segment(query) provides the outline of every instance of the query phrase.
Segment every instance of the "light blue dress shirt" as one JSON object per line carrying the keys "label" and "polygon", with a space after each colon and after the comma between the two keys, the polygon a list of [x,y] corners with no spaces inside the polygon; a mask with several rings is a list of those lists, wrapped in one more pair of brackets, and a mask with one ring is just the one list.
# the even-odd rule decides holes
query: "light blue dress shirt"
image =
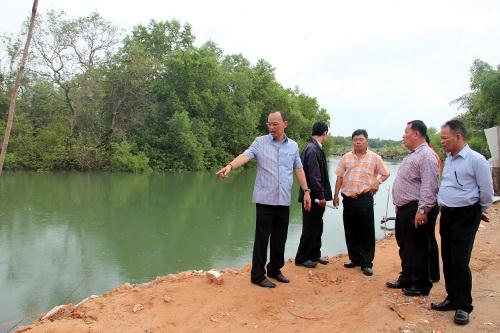
{"label": "light blue dress shirt", "polygon": [[483,211],[487,209],[492,204],[494,191],[493,187],[491,170],[488,161],[480,154],[473,150],[467,145],[459,153],[453,156],[449,152],[445,160],[441,183],[437,197],[439,206],[454,207],[460,207],[472,205],[479,202]]}
{"label": "light blue dress shirt", "polygon": [[298,144],[287,136],[281,143],[273,138],[271,134],[257,137],[248,149],[243,153],[251,159],[256,157],[257,163],[257,172],[252,201],[260,204],[271,205],[290,206],[291,200],[291,193],[293,181],[293,171],[303,167],[300,158]]}

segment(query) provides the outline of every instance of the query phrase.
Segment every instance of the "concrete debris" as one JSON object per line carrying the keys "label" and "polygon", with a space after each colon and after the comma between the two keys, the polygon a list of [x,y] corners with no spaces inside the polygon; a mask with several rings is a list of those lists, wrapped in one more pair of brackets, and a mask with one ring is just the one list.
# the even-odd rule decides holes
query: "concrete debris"
{"label": "concrete debris", "polygon": [[141,304],[135,304],[133,307],[132,311],[135,313],[144,309],[144,306]]}
{"label": "concrete debris", "polygon": [[223,275],[222,273],[215,270],[211,270],[206,272],[206,276],[209,281],[218,285],[222,285],[224,282]]}
{"label": "concrete debris", "polygon": [[32,329],[32,326],[20,326],[13,332],[16,333],[22,333]]}
{"label": "concrete debris", "polygon": [[89,300],[90,300],[100,297],[96,295],[92,295],[88,297],[79,302],[76,306],[75,304],[75,308],[77,308],[81,305],[88,301]]}
{"label": "concrete debris", "polygon": [[46,314],[41,317],[40,320],[47,320],[45,319],[52,321],[62,318],[71,316],[71,315],[74,310],[74,307],[72,303],[65,305],[60,305],[53,308]]}

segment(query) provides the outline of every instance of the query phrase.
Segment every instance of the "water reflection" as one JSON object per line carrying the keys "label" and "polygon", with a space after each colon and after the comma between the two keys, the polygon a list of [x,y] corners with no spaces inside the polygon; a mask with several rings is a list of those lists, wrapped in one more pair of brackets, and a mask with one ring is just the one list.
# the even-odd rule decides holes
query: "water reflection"
{"label": "water reflection", "polygon": [[[209,172],[148,175],[97,173],[73,173],[69,172],[40,174],[24,172],[4,173],[0,185],[0,331],[4,331],[22,318],[29,322],[54,305],[78,301],[91,294],[99,294],[124,282],[144,282],[157,276],[189,269],[202,269],[230,267],[240,267],[251,260],[254,229],[255,207],[251,202],[255,169],[235,171],[228,180],[222,182]],[[323,252],[331,256],[345,249],[341,215],[341,210],[326,209]],[[297,200],[298,185],[295,184],[286,257],[294,257],[301,233],[301,212]],[[383,184],[376,198],[375,216],[377,220],[385,213],[388,184]],[[338,160],[332,158],[329,165],[332,184],[336,181],[333,176]],[[397,165],[388,163],[394,177]],[[384,233],[377,228],[377,237]]]}

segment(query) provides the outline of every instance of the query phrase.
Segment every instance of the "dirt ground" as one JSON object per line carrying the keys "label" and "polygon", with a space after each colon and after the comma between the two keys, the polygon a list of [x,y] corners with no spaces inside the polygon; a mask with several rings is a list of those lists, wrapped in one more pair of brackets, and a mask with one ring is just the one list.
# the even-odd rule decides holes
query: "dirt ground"
{"label": "dirt ground", "polygon": [[472,257],[474,310],[471,315],[471,323],[466,326],[458,326],[453,323],[453,312],[438,312],[429,310],[430,302],[442,301],[445,296],[443,279],[435,284],[429,297],[406,297],[398,290],[387,289],[384,282],[397,278],[400,266],[395,237],[389,237],[377,243],[373,277],[364,276],[359,268],[347,269],[342,266],[347,260],[345,254],[330,258],[330,264],[310,269],[295,266],[292,260],[288,261],[282,272],[292,281],[288,284],[280,284],[274,289],[262,288],[249,283],[249,265],[240,270],[232,269],[224,270],[224,282],[220,285],[210,282],[203,272],[187,272],[159,277],[154,281],[140,285],[125,284],[114,289],[77,307],[74,317],[51,321],[47,320],[36,322],[30,327],[20,327],[17,331],[40,332],[199,332],[500,332],[500,243],[500,202],[490,208],[491,223],[481,223],[477,236]]}

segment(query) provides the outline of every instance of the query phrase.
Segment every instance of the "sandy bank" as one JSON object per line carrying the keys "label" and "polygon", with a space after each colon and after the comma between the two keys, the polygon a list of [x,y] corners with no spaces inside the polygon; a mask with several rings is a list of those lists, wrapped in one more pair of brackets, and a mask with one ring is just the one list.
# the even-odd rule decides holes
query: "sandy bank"
{"label": "sandy bank", "polygon": [[385,282],[396,278],[400,269],[397,247],[394,236],[378,242],[374,264],[374,275],[370,277],[364,276],[359,268],[347,269],[341,265],[348,260],[344,254],[330,259],[330,264],[311,269],[295,266],[292,260],[288,261],[283,271],[292,282],[288,284],[280,284],[274,289],[261,288],[249,283],[249,265],[240,270],[228,269],[224,271],[224,283],[220,285],[210,282],[202,272],[184,272],[174,275],[168,275],[142,285],[124,284],[98,297],[87,301],[78,307],[76,317],[51,321],[47,320],[36,322],[30,327],[20,328],[32,332],[245,332],[434,332],[500,332],[500,235],[500,202],[490,209],[491,223],[482,223],[477,236],[471,263],[474,281],[473,292],[475,309],[471,316],[471,324],[462,328],[453,323],[453,312],[437,312],[428,310],[430,302],[440,301],[445,297],[444,280],[437,282],[428,297],[413,298],[404,296],[397,290],[390,290],[385,287]]}

